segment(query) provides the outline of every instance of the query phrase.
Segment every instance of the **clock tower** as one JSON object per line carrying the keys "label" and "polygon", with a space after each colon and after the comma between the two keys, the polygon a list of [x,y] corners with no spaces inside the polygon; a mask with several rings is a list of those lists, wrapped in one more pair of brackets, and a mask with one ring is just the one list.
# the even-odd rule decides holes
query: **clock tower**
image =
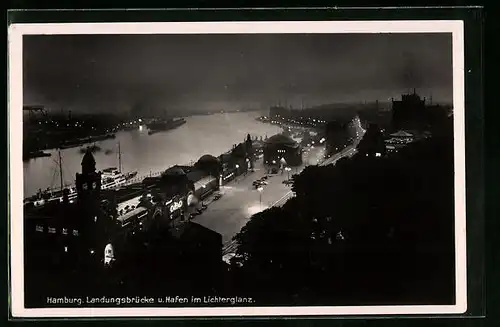
{"label": "clock tower", "polygon": [[78,197],[79,202],[92,202],[99,199],[100,192],[101,186],[101,173],[96,171],[96,162],[90,150],[87,150],[83,158],[81,163],[82,169],[82,173],[76,173],[76,186]]}

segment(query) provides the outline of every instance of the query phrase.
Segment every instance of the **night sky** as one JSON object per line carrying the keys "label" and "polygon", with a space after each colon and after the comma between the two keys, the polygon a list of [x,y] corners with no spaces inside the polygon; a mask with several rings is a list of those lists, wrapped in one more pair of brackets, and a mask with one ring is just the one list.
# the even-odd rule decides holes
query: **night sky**
{"label": "night sky", "polygon": [[307,106],[338,102],[386,101],[391,97],[399,97],[402,92],[414,87],[424,96],[432,95],[435,101],[452,102],[452,34],[329,34],[241,35],[89,35],[25,36],[23,45],[24,57],[24,104],[41,104],[53,110],[67,109],[77,112],[127,112],[133,106],[138,104],[152,108],[167,108],[208,110],[253,107],[262,109],[279,102],[298,107],[303,103]]}

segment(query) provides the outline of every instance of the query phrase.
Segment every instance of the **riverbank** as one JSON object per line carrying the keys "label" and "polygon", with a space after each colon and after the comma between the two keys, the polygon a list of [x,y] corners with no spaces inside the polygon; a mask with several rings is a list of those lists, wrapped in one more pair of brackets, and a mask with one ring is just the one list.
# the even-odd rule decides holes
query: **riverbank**
{"label": "riverbank", "polygon": [[[104,150],[94,153],[98,171],[109,167],[119,167],[117,144],[120,142],[122,171],[137,171],[139,176],[145,176],[155,172],[163,171],[172,165],[194,162],[206,153],[217,154],[224,153],[235,144],[244,141],[248,133],[259,138],[276,134],[281,132],[280,127],[260,123],[255,120],[255,113],[233,113],[229,114],[217,114],[206,116],[194,116],[186,118],[187,124],[166,133],[160,133],[149,135],[147,128],[116,132],[116,139],[109,139],[97,143]],[[59,153],[55,150],[45,151],[52,154],[52,158],[41,158],[27,162],[23,165],[23,178],[25,195],[35,194],[40,189],[45,189],[49,187],[56,187],[60,184],[59,167],[53,160]],[[75,174],[81,171],[81,164],[82,156],[77,149],[61,149],[63,177],[63,183],[68,186],[74,183]],[[112,153],[106,153],[105,149],[111,149]],[[23,183],[20,179],[18,183]]]}
{"label": "riverbank", "polygon": [[71,140],[65,141],[58,147],[63,149],[68,148],[72,148],[87,144],[110,139],[115,139],[116,135],[112,133],[108,134],[93,136]]}

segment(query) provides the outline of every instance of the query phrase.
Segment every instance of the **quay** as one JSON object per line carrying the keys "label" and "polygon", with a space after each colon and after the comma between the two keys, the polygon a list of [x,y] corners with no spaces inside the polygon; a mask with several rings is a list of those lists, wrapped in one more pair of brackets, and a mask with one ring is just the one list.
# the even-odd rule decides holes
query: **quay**
{"label": "quay", "polygon": [[[251,215],[268,207],[290,192],[290,186],[282,182],[290,177],[290,171],[285,169],[284,164],[280,162],[281,169],[270,175],[269,165],[263,162],[270,154],[266,148],[270,146],[264,141],[252,139],[249,134],[245,141],[235,145],[228,151],[217,157],[207,154],[191,165],[176,165],[160,172],[134,178],[125,185],[115,189],[101,189],[101,172],[95,171],[96,164],[92,154],[88,151],[84,156],[82,162],[82,173],[77,173],[75,192],[69,195],[67,190],[62,191],[62,201],[55,201],[39,207],[24,206],[25,236],[30,247],[37,253],[48,246],[57,248],[46,249],[50,256],[76,247],[86,256],[97,253],[99,258],[98,262],[108,264],[114,261],[130,239],[142,235],[147,238],[160,231],[167,229],[171,235],[182,232],[184,224],[192,222],[220,235],[222,244],[228,242],[244,225]],[[263,187],[256,188],[253,182],[267,175],[271,176]],[[316,156],[316,162],[323,157],[319,147],[315,151],[306,152],[305,156]],[[282,157],[287,156],[273,143],[271,148]],[[306,165],[302,164],[294,167],[296,174]],[[105,255],[106,249],[112,249],[113,255]],[[51,239],[59,239],[55,243]]]}

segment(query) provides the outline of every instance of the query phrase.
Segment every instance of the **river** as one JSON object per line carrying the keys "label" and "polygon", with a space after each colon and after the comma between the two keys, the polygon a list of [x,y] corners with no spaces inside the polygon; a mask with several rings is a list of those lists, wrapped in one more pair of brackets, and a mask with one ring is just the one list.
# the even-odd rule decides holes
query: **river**
{"label": "river", "polygon": [[[260,137],[271,136],[281,131],[279,127],[259,122],[254,119],[263,113],[257,112],[238,112],[234,113],[222,113],[211,115],[186,117],[187,123],[176,129],[149,135],[145,126],[133,131],[124,131],[116,133],[116,139],[100,141],[96,143],[103,150],[94,153],[97,169],[101,170],[110,167],[118,167],[118,143],[120,144],[122,168],[123,172],[137,171],[139,176],[144,176],[152,172],[158,172],[177,164],[188,164],[195,161],[204,154],[211,154],[217,156],[229,150],[233,145],[243,141],[248,133],[254,136]],[[33,159],[24,163],[23,171],[24,189],[24,197],[35,194],[38,189],[45,189],[49,187],[59,187],[60,181],[57,150],[46,150],[53,156]],[[81,171],[81,162],[83,155],[78,147],[61,150],[63,178],[65,186],[74,184],[75,174]],[[106,155],[106,150],[113,152]]]}

